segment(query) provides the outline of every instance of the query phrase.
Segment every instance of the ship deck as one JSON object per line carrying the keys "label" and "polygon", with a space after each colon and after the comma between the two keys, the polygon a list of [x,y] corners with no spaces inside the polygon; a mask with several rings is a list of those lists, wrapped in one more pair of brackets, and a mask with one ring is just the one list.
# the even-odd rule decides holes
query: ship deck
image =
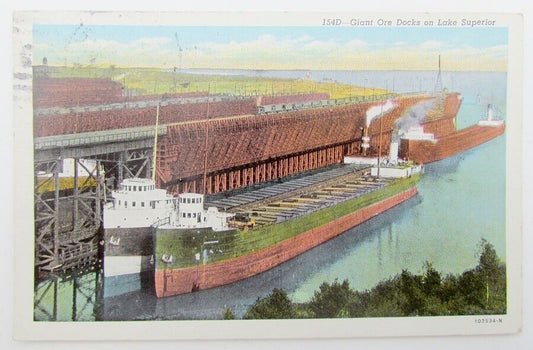
{"label": "ship deck", "polygon": [[236,213],[241,212],[249,214],[259,226],[283,222],[332,206],[349,199],[358,197],[386,186],[392,180],[385,178],[375,179],[364,174],[370,170],[368,166],[351,164],[336,167],[279,182],[273,182],[256,186],[233,193],[228,193],[224,196],[219,195],[208,199],[207,204],[225,211]]}
{"label": "ship deck", "polygon": [[[233,206],[225,211],[236,213],[243,212],[249,214],[250,219],[255,220],[255,227],[219,232],[198,229],[182,230],[157,230],[156,235],[156,269],[171,269],[198,266],[239,257],[271,247],[305,232],[309,232],[346,216],[351,215],[396,196],[415,187],[420,175],[399,179],[375,178],[368,175],[368,168],[354,165],[346,165],[333,168],[304,177],[291,179],[279,184],[270,184],[255,190],[243,191],[234,195],[211,197],[207,203],[211,205],[215,204],[226,206],[236,197],[242,200],[243,204]],[[174,257],[171,263],[159,261],[164,254]],[[264,193],[266,189],[270,194],[267,198],[256,196],[257,192]],[[329,178],[326,182],[314,181],[315,175],[322,179]],[[344,230],[353,226],[346,226]]]}

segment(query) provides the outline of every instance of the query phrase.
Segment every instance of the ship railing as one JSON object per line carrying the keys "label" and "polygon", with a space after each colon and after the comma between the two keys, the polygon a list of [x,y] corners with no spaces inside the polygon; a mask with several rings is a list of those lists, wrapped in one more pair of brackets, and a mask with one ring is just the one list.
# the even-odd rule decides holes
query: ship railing
{"label": "ship railing", "polygon": [[158,220],[150,226],[153,228],[158,228],[158,227],[163,225],[170,224],[170,217],[166,217]]}

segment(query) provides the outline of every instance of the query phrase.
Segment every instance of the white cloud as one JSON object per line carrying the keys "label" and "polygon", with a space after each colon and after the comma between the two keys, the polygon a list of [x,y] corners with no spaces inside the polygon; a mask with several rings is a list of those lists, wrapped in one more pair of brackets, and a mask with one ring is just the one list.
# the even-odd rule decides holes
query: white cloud
{"label": "white cloud", "polygon": [[[479,49],[466,46],[460,47],[450,47],[439,41],[427,41],[417,45],[410,45],[406,42],[399,41],[386,46],[381,43],[372,43],[356,38],[348,42],[339,42],[335,39],[319,40],[306,35],[298,37],[278,37],[271,35],[262,35],[252,40],[241,42],[232,41],[227,43],[209,42],[196,43],[193,49],[184,49],[181,53],[181,68],[239,68],[264,69],[436,69],[438,53],[447,58],[442,69],[476,69],[484,67],[496,70],[505,70],[507,58],[507,45]],[[111,64],[129,66],[147,66],[172,67],[180,64],[176,45],[171,37],[146,37],[127,43],[110,40],[86,40],[61,47],[40,43],[34,45],[34,58],[38,61],[46,56],[50,64],[75,63],[87,64],[93,59],[98,64]]]}
{"label": "white cloud", "polygon": [[428,50],[436,49],[440,49],[444,47],[444,43],[443,43],[439,41],[426,41],[419,45],[420,48],[423,49],[430,49]]}

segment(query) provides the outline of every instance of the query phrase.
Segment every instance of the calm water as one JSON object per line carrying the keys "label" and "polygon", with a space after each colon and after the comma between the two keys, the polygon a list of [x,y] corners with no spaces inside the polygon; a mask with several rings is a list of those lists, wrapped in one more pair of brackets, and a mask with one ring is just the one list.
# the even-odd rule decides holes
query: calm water
{"label": "calm water", "polygon": [[[275,287],[285,289],[294,302],[308,301],[321,283],[347,279],[351,286],[359,290],[369,289],[382,280],[391,277],[405,269],[415,273],[421,272],[426,261],[430,262],[442,273],[459,273],[477,264],[480,239],[484,238],[494,245],[501,258],[505,259],[505,134],[495,140],[451,158],[426,166],[424,175],[419,185],[419,194],[414,198],[322,245],[278,267],[260,275],[228,286],[171,298],[156,299],[148,282],[143,290],[103,298],[101,276],[97,273],[87,273],[75,279],[44,282],[38,286],[36,294],[39,300],[34,316],[39,320],[207,319],[220,318],[223,310],[229,306],[240,316],[258,298],[266,296]],[[505,113],[506,75],[502,73],[442,72],[443,86],[464,94],[464,101],[457,118],[459,129],[473,124],[486,113],[486,103],[494,103],[498,111]],[[325,78],[361,85],[392,88],[392,81],[397,92],[417,90],[417,84],[424,90],[432,90],[436,72],[312,72],[312,78],[319,80]],[[261,72],[259,74],[282,77],[299,77],[306,72]]]}

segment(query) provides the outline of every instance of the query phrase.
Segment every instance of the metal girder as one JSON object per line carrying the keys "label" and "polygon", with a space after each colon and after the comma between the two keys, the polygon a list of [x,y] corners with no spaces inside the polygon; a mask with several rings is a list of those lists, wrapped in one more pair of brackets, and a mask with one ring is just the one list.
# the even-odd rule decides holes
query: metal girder
{"label": "metal girder", "polygon": [[[36,150],[35,165],[35,241],[36,245],[35,263],[39,270],[48,271],[75,267],[76,258],[71,255],[72,251],[79,251],[79,264],[86,263],[88,251],[92,251],[91,237],[96,236],[102,221],[102,205],[115,187],[125,177],[149,177],[152,171],[153,157],[153,140],[136,140],[119,144],[104,144],[91,146],[81,149]],[[84,159],[92,159],[96,161],[97,167],[90,169],[75,156],[73,172],[72,187],[61,185],[58,174],[66,170],[62,168],[63,159],[82,154]],[[77,171],[83,171],[87,174],[81,179]],[[78,250],[69,247],[73,242],[78,245]],[[101,164],[105,167],[105,173],[101,173]],[[65,267],[65,257],[69,258]],[[87,234],[92,230],[94,234]],[[118,179],[117,184],[113,179]]]}
{"label": "metal girder", "polygon": [[67,158],[97,158],[100,156],[134,150],[143,149],[152,149],[155,141],[153,139],[145,139],[129,141],[76,146],[72,147],[56,148],[37,150],[34,151],[34,162],[39,163]]}
{"label": "metal girder", "polygon": [[[45,175],[44,181],[38,181],[43,178],[42,170],[36,170],[35,193],[35,264],[39,271],[52,271],[58,269],[66,269],[76,266],[76,256],[69,255],[68,266],[65,266],[65,252],[72,251],[72,245],[79,247],[79,251],[83,253],[83,247],[91,242],[96,236],[101,223],[102,187],[103,183],[100,171],[100,161],[96,161],[96,169],[89,169],[76,158],[73,163],[73,179],[60,177],[60,172],[68,169],[62,169],[63,160],[59,158],[53,161],[37,163],[36,169],[42,169],[53,170],[51,174]],[[87,176],[80,185],[78,169],[86,170]],[[80,255],[80,263],[86,263],[86,258]],[[43,186],[43,183],[53,183],[51,187]]]}

